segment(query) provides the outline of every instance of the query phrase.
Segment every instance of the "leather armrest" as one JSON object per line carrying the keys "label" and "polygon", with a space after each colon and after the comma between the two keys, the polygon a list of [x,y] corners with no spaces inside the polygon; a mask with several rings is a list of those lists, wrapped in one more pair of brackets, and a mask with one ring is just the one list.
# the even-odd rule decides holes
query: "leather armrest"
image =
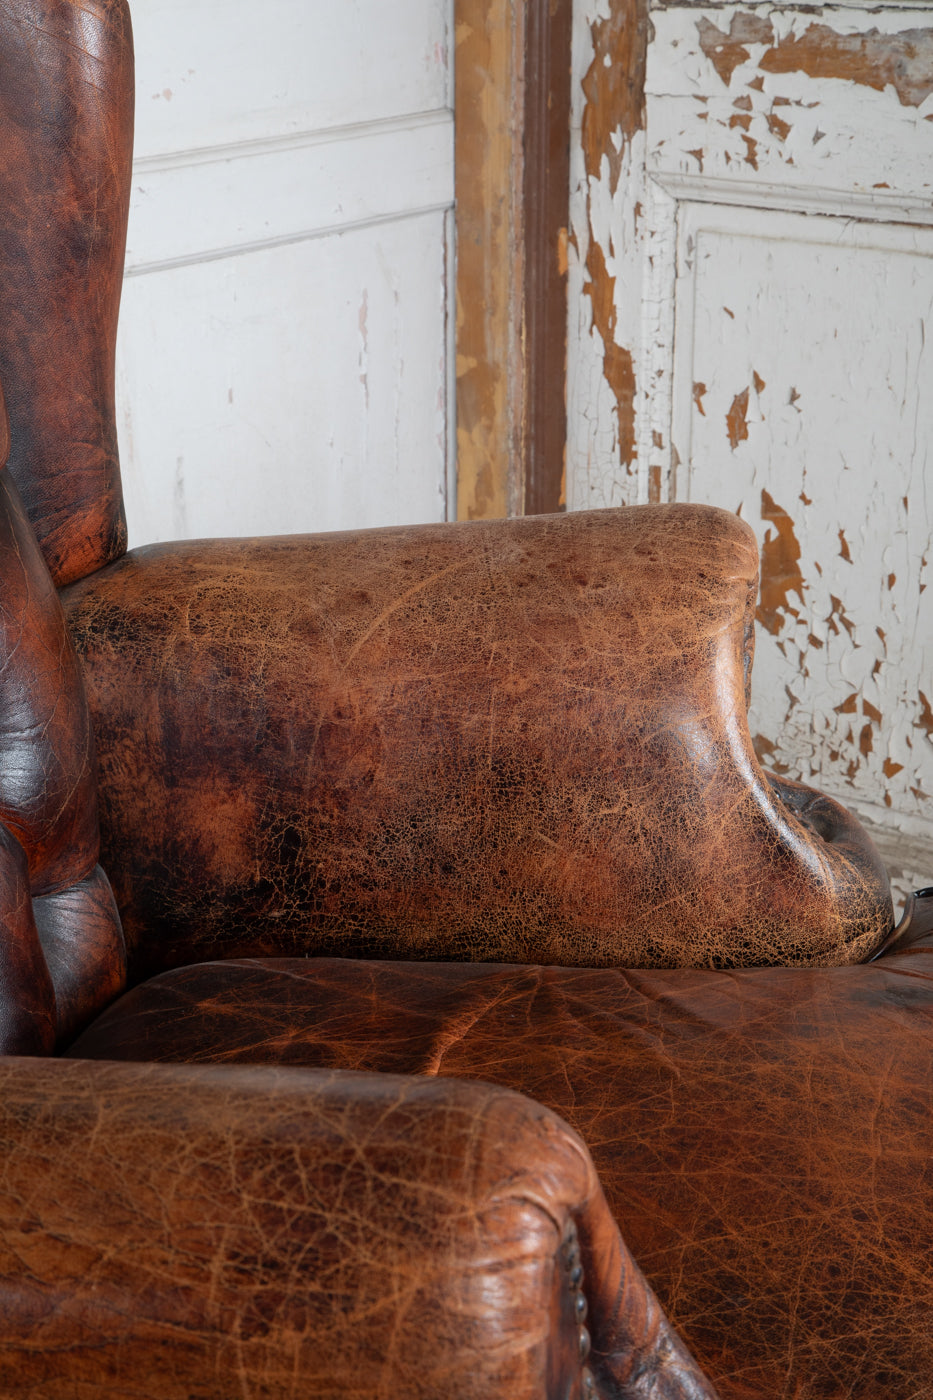
{"label": "leather armrest", "polygon": [[758,570],[755,537],[737,517],[704,506],[668,506],[269,540],[207,541],[148,547],[65,591],[65,606],[84,670],[98,740],[103,855],[140,973],[187,961],[253,954],[324,954],[630,966],[820,964],[858,961],[874,952],[894,921],[886,875],[869,842],[841,808],[807,790],[770,785],[752,751],[746,715]]}
{"label": "leather armrest", "polygon": [[427,1399],[538,1400],[589,1396],[636,1400],[710,1400],[714,1395],[676,1337],[617,1233],[583,1143],[560,1119],[521,1095],[461,1081],[338,1072],[0,1059],[0,1153],[5,1167],[0,1211],[0,1392],[64,1400],[82,1392],[162,1400],[228,1400],[233,1394]]}

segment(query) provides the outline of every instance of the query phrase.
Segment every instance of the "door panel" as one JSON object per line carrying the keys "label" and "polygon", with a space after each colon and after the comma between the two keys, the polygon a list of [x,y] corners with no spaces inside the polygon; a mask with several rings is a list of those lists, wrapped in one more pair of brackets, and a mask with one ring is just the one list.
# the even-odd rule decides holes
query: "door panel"
{"label": "door panel", "polygon": [[837,7],[826,9],[678,5],[646,10],[610,6],[629,42],[644,18],[644,101],[621,105],[616,126],[601,132],[591,116],[600,64],[616,56],[604,5],[585,4],[576,28],[578,142],[572,216],[581,317],[569,336],[570,484],[572,505],[689,497],[741,510],[763,543],[763,581],[752,718],[761,757],[779,771],[816,782],[898,837],[907,882],[933,874],[933,607],[928,586],[933,516],[930,481],[933,277],[933,11],[920,7]]}
{"label": "door panel", "polygon": [[673,438],[680,460],[673,485],[678,496],[734,508],[753,524],[764,547],[765,577],[759,612],[759,640],[752,719],[761,755],[772,768],[841,790],[873,808],[886,803],[914,827],[928,818],[929,676],[933,676],[933,597],[927,565],[931,537],[926,463],[933,432],[933,345],[925,336],[926,309],[933,305],[933,230],[688,203],[680,206]]}
{"label": "door panel", "polygon": [[933,111],[933,33],[927,8],[845,8],[697,7],[680,5],[653,11],[647,70],[648,164],[652,176],[680,195],[696,189],[702,198],[768,207],[801,208],[850,216],[930,222],[933,169],[930,162],[931,132],[923,123]]}

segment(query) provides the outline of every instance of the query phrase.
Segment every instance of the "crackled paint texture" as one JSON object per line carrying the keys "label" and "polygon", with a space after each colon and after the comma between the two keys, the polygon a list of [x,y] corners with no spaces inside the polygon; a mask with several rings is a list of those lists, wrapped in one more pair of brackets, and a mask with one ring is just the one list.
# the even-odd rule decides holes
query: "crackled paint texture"
{"label": "crackled paint texture", "polygon": [[815,782],[882,828],[900,833],[933,871],[933,607],[928,583],[933,507],[927,489],[929,443],[933,442],[933,349],[933,8],[785,8],[679,5],[652,8],[607,0],[577,0],[574,62],[577,100],[572,199],[572,273],[568,406],[571,506],[689,497],[739,510],[759,533],[763,567],[752,718],[761,758],[778,771]]}
{"label": "crackled paint texture", "polygon": [[574,75],[569,267],[570,343],[568,371],[568,415],[581,426],[568,436],[568,504],[573,508],[633,501],[639,497],[635,356],[638,352],[641,291],[639,261],[641,207],[636,194],[644,185],[644,69],[647,41],[647,10],[635,0],[607,0],[589,7],[574,6]]}

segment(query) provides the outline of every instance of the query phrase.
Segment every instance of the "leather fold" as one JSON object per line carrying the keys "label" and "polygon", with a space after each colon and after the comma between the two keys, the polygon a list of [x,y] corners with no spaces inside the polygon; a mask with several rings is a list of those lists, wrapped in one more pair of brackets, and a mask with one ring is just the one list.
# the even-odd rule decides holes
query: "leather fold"
{"label": "leather fold", "polygon": [[[126,956],[120,920],[107,878],[98,866],[99,838],[94,739],[80,666],[66,626],[61,604],[9,471],[0,474],[0,822],[15,843],[33,905],[27,918],[11,885],[0,900],[0,941],[3,958],[21,961],[26,947],[35,969],[35,988],[24,977],[11,975],[0,982],[0,1016],[20,1026],[19,1037],[31,1015],[36,1018],[31,1048],[50,1047],[46,1022],[51,1014],[61,1038],[69,1038],[126,986]],[[50,1003],[45,987],[50,975],[56,991]]]}

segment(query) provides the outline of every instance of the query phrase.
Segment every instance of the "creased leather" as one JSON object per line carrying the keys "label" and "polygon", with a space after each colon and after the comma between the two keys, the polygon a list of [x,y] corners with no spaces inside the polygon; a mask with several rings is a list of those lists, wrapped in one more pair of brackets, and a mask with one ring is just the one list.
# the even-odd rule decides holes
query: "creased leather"
{"label": "creased leather", "polygon": [[5,827],[0,823],[0,1055],[36,1055],[50,1052],[55,1042],[56,1028],[56,1009],[55,992],[36,929],[29,889],[26,857],[20,845]]}
{"label": "creased leather", "polygon": [[933,1106],[933,937],[921,946],[847,968],[632,971],[324,960],[221,963],[169,973],[131,994],[75,1047],[82,1055],[227,1063],[275,1062],[483,1079],[521,1090],[567,1118],[589,1146],[613,1216],[671,1320],[724,1400],[922,1400],[933,1376],[933,1194],[929,1189]]}
{"label": "creased leather", "polygon": [[79,666],[64,622],[61,605],[8,471],[0,475],[0,817],[17,836],[27,853],[33,894],[42,894],[84,877],[95,864],[99,847],[93,734]]}
{"label": "creased leather", "polygon": [[587,1320],[608,1345],[596,1378],[602,1400],[716,1400],[671,1332],[608,1214],[586,1147],[565,1125],[540,1106],[493,1086],[325,1072],[0,1060],[0,1155],[5,1165],[0,1220],[0,1393],[55,1400],[105,1393],[109,1400],[291,1400],[355,1396],[359,1400],[584,1400],[578,1314],[563,1309],[564,1334],[553,1334],[551,1322],[568,1290],[561,1245],[578,1226],[585,1281],[595,1248],[603,1273]]}
{"label": "creased leather", "polygon": [[126,535],[118,462],[114,404],[114,359],[132,160],[133,72],[129,13],[122,0],[7,0],[0,18],[0,281],[4,313],[0,321],[0,371],[12,425],[11,471],[19,486],[56,583],[81,577],[124,552]]}
{"label": "creased leather", "polygon": [[[39,936],[49,972],[39,972],[40,953],[29,952],[38,977],[53,977],[62,1035],[68,1038],[125,986],[125,951],[119,918],[106,877],[97,865],[99,846],[94,745],[80,668],[67,631],[60,602],[8,471],[0,472],[0,820],[25,853]],[[18,1022],[30,1007],[37,1015],[35,1047],[46,1042],[47,998],[43,992],[37,1005],[22,980],[15,978],[0,989],[0,1016]],[[2,941],[32,940],[36,932],[32,916],[11,913],[12,925],[2,930]],[[7,910],[0,904],[0,923]]]}
{"label": "creased leather", "polygon": [[126,957],[119,916],[110,884],[99,864],[84,879],[55,892],[33,899],[33,910],[39,937],[55,989],[59,1044],[67,1044],[105,1007],[126,988]]}
{"label": "creased leather", "polygon": [[10,437],[9,420],[2,385],[0,385],[0,469],[6,465],[10,450]]}
{"label": "creased leather", "polygon": [[[669,506],[260,541],[210,541],[148,547],[67,590],[65,606],[85,668],[99,746],[105,859],[129,939],[138,949],[137,971],[214,956],[303,952],[635,966],[850,963],[871,954],[894,921],[884,869],[863,834],[856,862],[851,859],[853,824],[840,808],[814,832],[765,779],[750,747],[745,706],[758,551],[748,527],[726,512],[703,507]],[[845,826],[848,841],[833,845],[832,820]]]}

